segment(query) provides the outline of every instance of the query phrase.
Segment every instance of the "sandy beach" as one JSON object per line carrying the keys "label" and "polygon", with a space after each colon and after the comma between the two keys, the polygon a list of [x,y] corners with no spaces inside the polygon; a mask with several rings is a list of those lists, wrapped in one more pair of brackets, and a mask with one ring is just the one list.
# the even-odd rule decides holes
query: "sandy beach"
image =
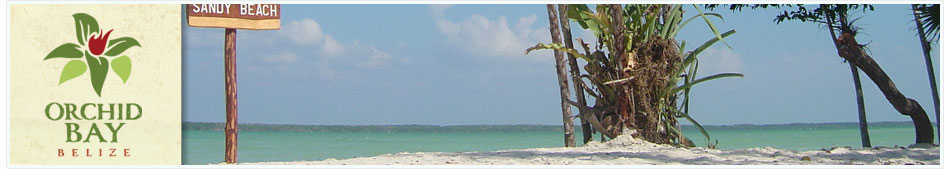
{"label": "sandy beach", "polygon": [[387,154],[378,156],[343,159],[331,159],[316,161],[241,163],[256,165],[685,165],[874,165],[939,165],[939,147],[931,147],[909,146],[913,148],[895,146],[889,147],[861,148],[855,149],[844,147],[812,151],[797,151],[768,148],[752,148],[733,150],[725,150],[702,148],[684,148],[650,143],[639,139],[622,136],[606,142],[592,142],[580,147],[570,148],[544,148],[509,150],[486,152],[426,152]]}

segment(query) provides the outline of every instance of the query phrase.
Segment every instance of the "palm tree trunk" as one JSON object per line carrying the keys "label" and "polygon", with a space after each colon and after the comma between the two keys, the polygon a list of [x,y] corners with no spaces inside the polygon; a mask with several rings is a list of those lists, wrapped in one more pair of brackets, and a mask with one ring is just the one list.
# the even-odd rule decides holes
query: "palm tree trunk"
{"label": "palm tree trunk", "polygon": [[849,63],[853,77],[855,86],[856,98],[857,99],[859,123],[862,145],[864,147],[870,148],[871,145],[867,123],[866,114],[864,103],[863,90],[860,80],[858,70],[856,65],[852,63]]}
{"label": "palm tree trunk", "polygon": [[[900,113],[904,115],[910,116],[915,126],[916,143],[922,143],[933,144],[933,126],[924,110],[916,100],[904,96],[889,77],[871,57],[865,53],[863,49],[856,42],[853,35],[849,32],[844,32],[835,41],[839,56],[856,65],[877,85],[891,105]],[[839,19],[839,23],[847,23],[843,15]]]}
{"label": "palm tree trunk", "polygon": [[914,16],[915,21],[918,34],[923,52],[926,65],[929,77],[933,100],[936,122],[938,137],[939,137],[940,111],[939,97],[934,72],[931,56],[931,42],[926,38],[922,24],[920,13],[917,9],[916,5],[911,5]]}
{"label": "palm tree trunk", "polygon": [[[574,85],[575,97],[578,103],[586,106],[587,104],[585,92],[582,86],[584,82],[581,79],[576,57],[572,55],[567,55],[573,82]],[[573,45],[570,25],[569,21],[567,17],[567,5],[565,4],[558,5],[560,24],[564,37],[563,41],[566,48],[571,49],[575,49]],[[583,137],[583,143],[585,144],[592,140],[592,132],[590,123],[582,118],[581,121],[581,125]]]}
{"label": "palm tree trunk", "polygon": [[[570,94],[568,87],[568,81],[566,75],[566,70],[563,63],[564,59],[564,52],[554,51],[556,62],[556,68],[558,83],[560,91],[561,107],[564,126],[565,147],[574,147],[576,146],[574,134],[573,118],[568,98]],[[562,41],[558,25],[557,13],[553,4],[548,4],[547,7],[549,23],[550,23],[549,28],[552,38],[552,42],[559,45]]]}
{"label": "palm tree trunk", "polygon": [[[863,147],[871,147],[868,130],[866,116],[864,101],[863,93],[863,89],[861,84],[859,75],[857,67],[854,63],[849,63],[849,64],[855,86],[856,99],[858,108],[859,125],[859,129],[861,137]],[[833,15],[833,13],[826,11],[826,15],[825,17],[831,37],[834,43],[837,38],[834,32],[834,30],[831,24],[832,20],[829,15]]]}

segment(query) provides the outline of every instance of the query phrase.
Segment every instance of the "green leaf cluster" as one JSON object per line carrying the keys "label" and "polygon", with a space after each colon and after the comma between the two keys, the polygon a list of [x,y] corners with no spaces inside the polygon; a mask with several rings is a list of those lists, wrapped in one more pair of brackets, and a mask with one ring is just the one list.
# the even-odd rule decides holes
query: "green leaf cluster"
{"label": "green leaf cluster", "polygon": [[[88,71],[90,75],[90,80],[93,88],[97,95],[101,96],[102,89],[111,64],[112,71],[125,83],[128,79],[131,73],[132,62],[129,56],[119,56],[131,47],[141,46],[139,42],[135,39],[130,37],[122,37],[109,40],[104,56],[95,56],[89,53],[88,46],[88,39],[94,35],[100,32],[98,22],[90,15],[83,13],[78,13],[73,15],[75,26],[76,36],[78,44],[72,43],[66,43],[54,48],[43,60],[54,59],[70,59],[63,68],[59,80],[59,85],[80,76]],[[115,57],[110,65],[110,60],[106,57]]]}

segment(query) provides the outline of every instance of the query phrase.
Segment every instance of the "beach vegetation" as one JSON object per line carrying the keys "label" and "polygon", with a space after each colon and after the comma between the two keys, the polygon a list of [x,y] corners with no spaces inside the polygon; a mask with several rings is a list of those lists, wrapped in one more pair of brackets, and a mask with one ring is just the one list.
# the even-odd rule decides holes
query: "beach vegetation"
{"label": "beach vegetation", "polygon": [[[708,147],[715,147],[710,142],[709,136],[700,123],[689,115],[689,93],[695,85],[715,79],[730,77],[743,77],[740,73],[721,73],[702,76],[698,75],[699,61],[698,56],[707,48],[720,42],[731,48],[723,39],[737,32],[733,30],[720,32],[715,25],[714,19],[723,20],[722,16],[716,13],[705,12],[697,5],[671,4],[641,4],[615,5],[594,5],[594,9],[587,5],[563,5],[561,15],[583,28],[593,33],[596,38],[592,40],[576,39],[582,51],[569,46],[574,43],[572,39],[565,38],[562,45],[557,40],[550,44],[541,43],[527,49],[526,53],[537,50],[547,49],[565,53],[573,59],[578,58],[587,63],[583,67],[584,73],[572,70],[572,75],[584,81],[575,81],[574,86],[582,90],[574,90],[579,95],[587,95],[595,99],[593,105],[569,100],[565,100],[580,111],[578,117],[604,136],[611,138],[625,134],[655,143],[694,146],[681,130],[679,120],[685,120],[697,127],[703,135]],[[686,41],[677,42],[677,35],[690,21],[703,21],[712,34],[712,38],[694,49],[686,50]],[[683,17],[687,10],[695,10],[696,15]],[[564,31],[565,37],[569,37],[570,31]]]}

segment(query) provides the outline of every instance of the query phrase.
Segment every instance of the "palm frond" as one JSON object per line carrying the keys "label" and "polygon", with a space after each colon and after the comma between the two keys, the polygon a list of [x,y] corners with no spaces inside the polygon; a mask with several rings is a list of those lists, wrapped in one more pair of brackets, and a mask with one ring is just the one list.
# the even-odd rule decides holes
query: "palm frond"
{"label": "palm frond", "polygon": [[940,4],[932,4],[926,5],[922,4],[914,5],[914,9],[915,13],[920,19],[924,28],[925,35],[932,41],[938,41],[940,36],[939,34],[940,26],[939,24],[940,20],[939,16],[940,10]]}

